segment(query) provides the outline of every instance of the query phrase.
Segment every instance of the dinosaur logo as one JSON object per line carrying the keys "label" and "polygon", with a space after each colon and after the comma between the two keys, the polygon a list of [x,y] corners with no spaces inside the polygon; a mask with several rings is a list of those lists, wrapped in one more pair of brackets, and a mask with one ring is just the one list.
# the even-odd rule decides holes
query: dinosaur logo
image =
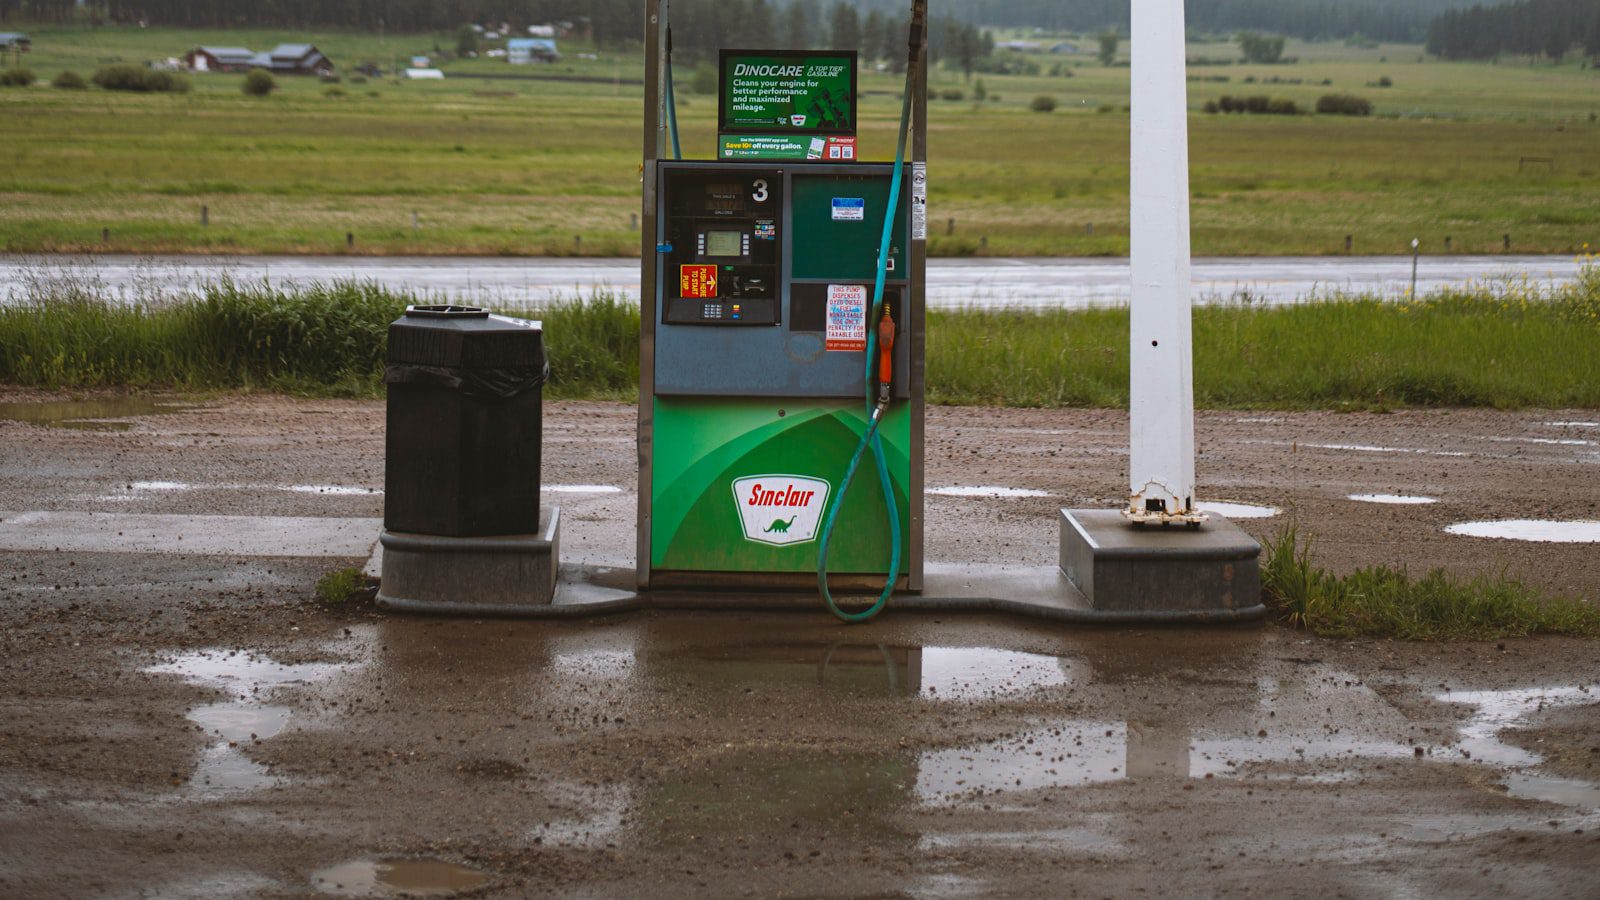
{"label": "dinosaur logo", "polygon": [[786,474],[771,474],[737,478],[732,483],[733,495],[744,539],[777,547],[814,541],[831,487],[827,481],[805,476]]}

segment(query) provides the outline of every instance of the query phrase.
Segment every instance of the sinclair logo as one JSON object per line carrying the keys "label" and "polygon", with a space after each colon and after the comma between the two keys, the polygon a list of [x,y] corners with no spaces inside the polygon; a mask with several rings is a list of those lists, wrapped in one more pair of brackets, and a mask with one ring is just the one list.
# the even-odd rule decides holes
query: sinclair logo
{"label": "sinclair logo", "polygon": [[828,481],[795,475],[772,474],[745,477],[734,480],[733,491],[744,535],[747,540],[778,546],[808,542],[816,538],[830,489]]}

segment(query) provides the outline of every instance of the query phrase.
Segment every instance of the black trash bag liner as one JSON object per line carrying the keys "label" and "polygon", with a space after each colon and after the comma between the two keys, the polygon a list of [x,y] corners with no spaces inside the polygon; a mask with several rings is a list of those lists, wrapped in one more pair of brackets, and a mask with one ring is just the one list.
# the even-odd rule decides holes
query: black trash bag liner
{"label": "black trash bag liner", "polygon": [[385,367],[384,383],[442,388],[460,392],[467,396],[510,399],[547,383],[549,378],[549,367],[547,362],[540,366],[517,366],[493,368],[464,368],[431,366],[408,364],[390,364]]}

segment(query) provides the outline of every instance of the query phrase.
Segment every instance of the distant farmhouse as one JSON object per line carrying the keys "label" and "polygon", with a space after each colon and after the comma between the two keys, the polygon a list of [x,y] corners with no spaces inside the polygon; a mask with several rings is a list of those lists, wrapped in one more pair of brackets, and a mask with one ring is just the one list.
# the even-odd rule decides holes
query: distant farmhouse
{"label": "distant farmhouse", "polygon": [[190,70],[197,72],[245,72],[255,68],[261,68],[277,74],[296,75],[329,75],[335,71],[334,64],[311,44],[280,44],[271,51],[259,53],[240,47],[199,46],[188,52],[183,59]]}
{"label": "distant farmhouse", "polygon": [[561,57],[554,39],[544,38],[514,38],[506,41],[507,61],[512,64],[527,64],[535,62],[548,63],[559,61]]}

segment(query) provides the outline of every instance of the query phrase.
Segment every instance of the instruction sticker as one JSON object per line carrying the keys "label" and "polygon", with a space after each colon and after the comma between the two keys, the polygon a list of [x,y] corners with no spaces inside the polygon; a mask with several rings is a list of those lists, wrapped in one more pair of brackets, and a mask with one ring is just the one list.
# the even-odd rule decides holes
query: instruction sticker
{"label": "instruction sticker", "polygon": [[865,217],[865,198],[833,197],[832,202],[832,219],[836,221],[863,221]]}
{"label": "instruction sticker", "polygon": [[927,240],[927,181],[926,162],[913,163],[911,193],[912,212],[911,233],[912,240]]}
{"label": "instruction sticker", "polygon": [[696,264],[680,265],[680,296],[684,298],[704,299],[717,297],[717,269],[716,265]]}
{"label": "instruction sticker", "polygon": [[866,285],[829,285],[827,293],[825,351],[864,351],[866,347],[866,308],[868,300]]}

